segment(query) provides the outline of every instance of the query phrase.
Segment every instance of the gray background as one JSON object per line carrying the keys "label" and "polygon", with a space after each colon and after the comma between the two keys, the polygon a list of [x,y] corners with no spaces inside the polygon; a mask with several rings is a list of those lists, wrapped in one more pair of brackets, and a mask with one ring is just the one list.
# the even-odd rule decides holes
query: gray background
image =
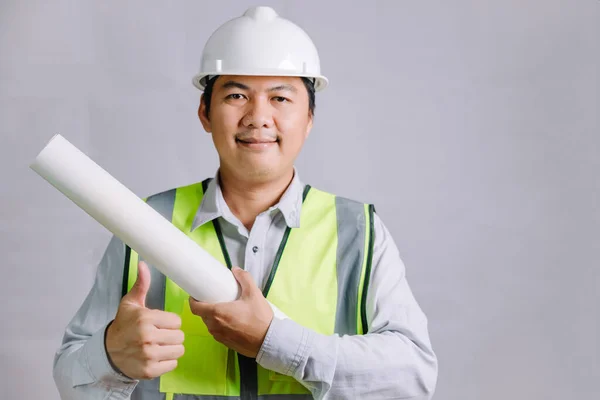
{"label": "gray background", "polygon": [[[323,71],[332,85],[317,97],[316,125],[297,165],[304,180],[320,188],[374,204],[397,241],[416,297],[430,318],[431,336],[441,364],[436,399],[460,400],[551,399],[597,399],[600,379],[598,309],[600,234],[600,125],[599,120],[600,0],[421,1],[331,2],[322,1],[265,1],[307,30],[320,50]],[[0,399],[58,399],[51,375],[52,359],[66,325],[91,286],[97,264],[110,234],[27,167],[52,134],[61,133],[140,196],[203,179],[214,174],[218,163],[209,136],[203,132],[195,114],[200,94],[191,84],[205,40],[219,24],[244,12],[250,1],[0,1],[0,244],[2,272],[0,350]]]}

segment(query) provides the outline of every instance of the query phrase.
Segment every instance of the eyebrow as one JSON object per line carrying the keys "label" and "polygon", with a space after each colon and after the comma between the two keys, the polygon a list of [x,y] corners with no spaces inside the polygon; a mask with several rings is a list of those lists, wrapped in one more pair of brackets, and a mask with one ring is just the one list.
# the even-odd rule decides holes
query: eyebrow
{"label": "eyebrow", "polygon": [[238,82],[234,81],[226,81],[228,82],[224,83],[222,87],[223,89],[236,88],[248,91],[251,89],[248,86]]}
{"label": "eyebrow", "polygon": [[268,92],[285,91],[287,90],[288,91],[295,93],[297,92],[297,89],[293,86],[289,84],[282,84],[268,89]]}
{"label": "eyebrow", "polygon": [[[239,82],[233,81],[228,81],[223,84],[222,88],[224,89],[237,88],[242,90],[251,91],[250,87],[246,85]],[[283,84],[267,89],[268,92],[286,91],[286,90],[297,94],[297,89],[293,85],[287,84]]]}

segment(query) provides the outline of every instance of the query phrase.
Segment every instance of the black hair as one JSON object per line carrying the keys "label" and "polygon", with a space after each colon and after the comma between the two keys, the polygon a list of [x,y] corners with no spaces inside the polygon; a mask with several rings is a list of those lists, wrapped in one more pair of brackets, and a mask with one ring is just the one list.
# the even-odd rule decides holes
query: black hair
{"label": "black hair", "polygon": [[[312,117],[314,115],[315,107],[315,92],[314,79],[305,77],[301,77],[308,94],[309,102],[309,110]],[[218,75],[210,78],[207,83],[203,94],[205,105],[205,114],[208,119],[209,117],[213,87],[215,82],[218,77]]]}

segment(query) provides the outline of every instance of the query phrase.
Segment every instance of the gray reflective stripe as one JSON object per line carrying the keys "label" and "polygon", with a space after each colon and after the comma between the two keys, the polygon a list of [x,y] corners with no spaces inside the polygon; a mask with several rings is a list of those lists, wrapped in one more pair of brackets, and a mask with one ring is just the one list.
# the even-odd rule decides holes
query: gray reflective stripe
{"label": "gray reflective stripe", "polygon": [[149,197],[146,202],[149,205],[158,212],[164,217],[171,222],[172,222],[174,202],[175,202],[176,189],[172,189]]}
{"label": "gray reflective stripe", "polygon": [[[146,300],[146,305],[148,308],[155,309],[164,310],[166,277],[157,269],[150,265],[151,277],[151,285]],[[160,213],[164,217],[171,222],[172,221],[176,190],[174,189],[149,197],[147,200],[147,204]],[[139,255],[139,261],[144,259]]]}
{"label": "gray reflective stripe", "polygon": [[[146,299],[146,307],[153,309],[164,310],[165,302],[165,295],[166,277],[157,269],[150,265],[151,283]],[[140,380],[131,396],[131,400],[165,400],[165,394],[159,392],[160,379],[156,378],[151,380]],[[174,189],[149,197],[146,202],[164,217],[170,221],[172,221],[173,212],[176,190]],[[142,257],[138,255],[141,262]]]}
{"label": "gray reflective stripe", "polygon": [[203,395],[203,396],[184,394],[176,394],[173,396],[173,400],[209,400],[230,399],[239,399],[239,397],[219,396],[213,396]]}
{"label": "gray reflective stripe", "polygon": [[160,393],[158,390],[158,384],[156,387],[152,387],[145,384],[148,382],[159,381],[159,378],[156,378],[151,381],[140,380],[135,389],[131,395],[130,400],[165,400],[166,396],[165,393]]}
{"label": "gray reflective stripe", "polygon": [[[238,400],[241,398],[238,396],[225,396],[203,395],[189,395],[177,394],[173,396],[173,400],[222,400],[226,399],[231,400]],[[273,395],[261,395],[256,398],[259,400],[311,400],[313,399],[312,395],[300,394],[277,394]]]}
{"label": "gray reflective stripe", "polygon": [[337,272],[338,290],[335,328],[335,332],[341,335],[346,334],[352,335],[357,333],[357,325],[359,297],[359,288],[364,257],[364,248],[366,232],[366,222],[364,204],[336,196],[337,229],[338,233],[337,262]]}

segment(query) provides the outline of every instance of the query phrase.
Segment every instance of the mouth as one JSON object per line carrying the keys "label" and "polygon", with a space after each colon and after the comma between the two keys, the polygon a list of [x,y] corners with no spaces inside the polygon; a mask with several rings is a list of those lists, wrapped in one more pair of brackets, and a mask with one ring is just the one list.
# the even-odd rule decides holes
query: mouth
{"label": "mouth", "polygon": [[246,145],[266,145],[279,143],[279,139],[261,138],[252,138],[240,139],[236,138],[236,143],[238,143]]}
{"label": "mouth", "polygon": [[279,144],[279,138],[249,137],[244,138],[236,138],[236,143],[240,149],[252,152],[257,152],[261,153],[265,151],[269,151],[276,148]]}

